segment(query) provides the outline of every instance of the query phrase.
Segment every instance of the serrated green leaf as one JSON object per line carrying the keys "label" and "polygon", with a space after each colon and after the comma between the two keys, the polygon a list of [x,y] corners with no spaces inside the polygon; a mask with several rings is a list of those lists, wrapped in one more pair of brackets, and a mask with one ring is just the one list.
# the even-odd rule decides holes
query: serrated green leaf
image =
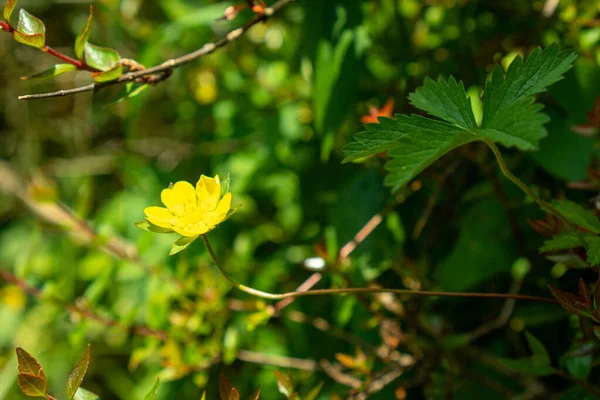
{"label": "serrated green leaf", "polygon": [[558,210],[566,219],[579,226],[596,234],[600,234],[600,221],[593,212],[584,208],[580,204],[567,200],[560,201],[556,201],[552,202],[552,206]]}
{"label": "serrated green leaf", "polygon": [[16,0],[7,0],[4,6],[3,11],[3,17],[6,22],[10,24],[10,18],[13,11],[16,5]]}
{"label": "serrated green leaf", "polygon": [[46,380],[45,374],[39,362],[30,354],[26,351],[20,347],[16,347],[16,351],[18,363],[18,367],[19,373],[36,376]]}
{"label": "serrated green leaf", "polygon": [[47,70],[31,76],[25,77],[21,77],[22,80],[28,80],[37,79],[37,80],[50,78],[55,77],[64,73],[74,71],[78,68],[71,64],[57,64]]}
{"label": "serrated green leaf", "polygon": [[478,139],[475,135],[464,129],[448,123],[418,116],[410,117],[398,114],[395,119],[379,118],[380,124],[366,124],[366,132],[361,132],[355,135],[355,142],[347,145],[344,149],[346,156],[343,162],[347,162],[386,151],[393,158],[385,165],[390,174],[386,177],[386,184],[395,191],[408,182],[439,158],[455,148]]}
{"label": "serrated green leaf", "polygon": [[523,151],[534,150],[538,148],[541,139],[547,136],[547,132],[543,125],[549,121],[549,117],[545,114],[540,112],[544,107],[540,104],[534,103],[534,98],[525,98],[507,106],[498,111],[497,118],[493,123],[490,128],[476,130],[477,134],[488,138],[495,142],[500,143],[506,147],[515,147]]}
{"label": "serrated green leaf", "polygon": [[20,373],[18,376],[19,386],[22,392],[26,395],[30,397],[39,397],[46,398],[47,383],[46,380],[39,376],[32,375],[24,373]]}
{"label": "serrated green leaf", "polygon": [[120,57],[119,53],[115,50],[94,45],[88,42],[84,46],[84,57],[85,61],[88,65],[101,71],[108,71],[113,69],[116,67]]}
{"label": "serrated green leaf", "polygon": [[169,255],[173,255],[178,253],[185,249],[199,237],[199,235],[194,235],[196,236],[182,236],[173,244],[171,249]]}
{"label": "serrated green leaf", "polygon": [[[484,111],[482,122],[482,134],[493,139],[506,146],[515,146],[522,150],[537,148],[539,139],[545,135],[545,131],[542,126],[547,117],[540,115],[534,115],[541,109],[535,110],[540,106],[534,106],[529,98],[538,93],[545,91],[547,87],[561,79],[564,73],[570,69],[576,56],[572,51],[559,51],[558,45],[553,44],[542,51],[539,47],[531,53],[525,62],[519,55],[513,60],[505,74],[500,66],[496,66],[493,71],[491,80],[487,81],[485,86]],[[520,110],[518,105],[522,107],[528,104],[525,110]],[[513,116],[516,111],[520,117]]]}
{"label": "serrated green leaf", "polygon": [[412,104],[434,116],[438,117],[448,122],[467,128],[473,128],[477,127],[470,100],[466,93],[462,81],[457,83],[454,77],[451,76],[447,81],[440,76],[436,82],[429,78],[425,79],[424,84],[408,97]]}
{"label": "serrated green leaf", "polygon": [[563,233],[555,236],[551,239],[544,241],[544,243],[539,249],[540,252],[544,252],[566,250],[583,246],[580,240],[572,231],[567,233]]}
{"label": "serrated green leaf", "polygon": [[550,366],[551,364],[550,357],[546,349],[542,343],[533,335],[530,332],[526,331],[525,336],[528,344],[533,354],[532,360],[534,364],[539,367],[542,366]]}
{"label": "serrated green leaf", "polygon": [[92,73],[92,77],[95,82],[99,83],[111,81],[117,79],[122,75],[123,67],[122,65],[117,65],[109,70],[99,73]]}
{"label": "serrated green leaf", "polygon": [[144,400],[154,400],[158,391],[159,384],[160,380],[158,377],[154,385],[144,398]]}
{"label": "serrated green leaf", "polygon": [[71,373],[67,382],[66,390],[67,400],[72,400],[86,375],[90,360],[90,345],[88,344],[84,353],[79,361],[76,365]]}
{"label": "serrated green leaf", "polygon": [[91,30],[92,14],[92,7],[90,4],[90,13],[85,26],[81,30],[76,38],[74,46],[74,51],[78,60],[82,60],[84,56],[84,52],[85,46],[88,42]]}
{"label": "serrated green leaf", "polygon": [[13,34],[16,41],[37,48],[42,48],[45,44],[45,27],[42,21],[29,13],[22,8],[19,13],[19,19],[17,28]]}
{"label": "serrated green leaf", "polygon": [[81,388],[78,388],[73,399],[74,400],[100,400],[100,397],[92,392],[91,392],[80,387]]}
{"label": "serrated green leaf", "polygon": [[171,229],[167,228],[163,228],[155,225],[151,223],[147,220],[144,220],[133,224],[137,227],[141,229],[149,232],[158,233],[170,233],[174,232]]}

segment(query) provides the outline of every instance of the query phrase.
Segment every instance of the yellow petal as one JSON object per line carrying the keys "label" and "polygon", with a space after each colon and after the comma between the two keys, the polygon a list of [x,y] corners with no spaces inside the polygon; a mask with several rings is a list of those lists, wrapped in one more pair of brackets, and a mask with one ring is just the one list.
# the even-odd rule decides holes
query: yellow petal
{"label": "yellow petal", "polygon": [[164,228],[172,228],[172,225],[177,223],[178,219],[168,210],[164,208],[155,206],[153,207],[148,207],[144,209],[144,213],[149,222],[157,226]]}
{"label": "yellow petal", "polygon": [[196,211],[196,193],[193,186],[188,182],[180,181],[174,184],[173,189],[164,189],[161,193],[161,200],[166,207],[174,213],[180,215],[191,212]]}
{"label": "yellow petal", "polygon": [[202,175],[196,186],[196,192],[198,199],[198,209],[204,212],[208,212],[214,210],[218,203],[221,196],[221,189],[220,180],[217,174],[214,178],[210,178]]}
{"label": "yellow petal", "polygon": [[209,229],[206,225],[200,223],[191,227],[193,226],[179,227],[175,227],[175,225],[172,229],[177,233],[183,236],[194,236],[206,233]]}
{"label": "yellow petal", "polygon": [[231,204],[232,197],[229,191],[220,201],[217,206],[215,210],[207,213],[205,217],[205,221],[209,226],[213,226],[217,225],[223,221],[227,215],[230,208]]}

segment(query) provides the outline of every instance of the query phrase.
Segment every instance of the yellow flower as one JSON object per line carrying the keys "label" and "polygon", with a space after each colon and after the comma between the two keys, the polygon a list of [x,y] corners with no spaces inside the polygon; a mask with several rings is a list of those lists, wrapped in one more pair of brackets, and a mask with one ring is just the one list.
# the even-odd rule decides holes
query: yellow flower
{"label": "yellow flower", "polygon": [[221,199],[221,184],[218,174],[213,178],[202,175],[194,188],[189,182],[179,181],[169,188],[163,190],[161,194],[161,201],[167,207],[147,207],[144,211],[146,218],[151,224],[164,229],[164,233],[173,231],[185,237],[193,237],[206,233],[226,219],[231,207],[231,193],[227,192]]}

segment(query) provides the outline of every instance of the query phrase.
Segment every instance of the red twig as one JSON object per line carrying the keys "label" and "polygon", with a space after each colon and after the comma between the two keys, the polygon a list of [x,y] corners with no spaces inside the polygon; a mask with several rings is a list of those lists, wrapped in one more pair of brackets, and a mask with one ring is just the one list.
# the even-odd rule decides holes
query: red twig
{"label": "red twig", "polygon": [[87,64],[81,60],[77,60],[62,53],[48,46],[44,46],[41,50],[46,53],[55,57],[63,61],[73,65],[78,69],[85,70],[92,72],[99,72],[99,70],[92,67]]}

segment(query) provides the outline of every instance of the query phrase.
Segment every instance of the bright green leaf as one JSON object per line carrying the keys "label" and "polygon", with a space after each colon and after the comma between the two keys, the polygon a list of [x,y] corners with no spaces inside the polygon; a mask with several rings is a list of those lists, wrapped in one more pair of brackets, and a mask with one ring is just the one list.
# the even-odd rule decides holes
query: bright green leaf
{"label": "bright green leaf", "polygon": [[100,397],[97,395],[80,387],[81,388],[78,388],[73,399],[74,400],[100,400]]}
{"label": "bright green leaf", "polygon": [[39,362],[31,355],[23,349],[17,346],[16,351],[18,363],[18,367],[19,373],[30,375],[37,376],[45,380],[46,378],[45,374]]}
{"label": "bright green leaf", "polygon": [[23,80],[28,80],[37,79],[37,80],[50,78],[55,77],[62,74],[67,72],[74,71],[78,68],[71,64],[57,64],[47,70],[31,76],[20,78]]}
{"label": "bright green leaf", "polygon": [[157,379],[154,385],[144,398],[144,400],[154,400],[158,391],[158,390],[160,379],[157,378]]}
{"label": "bright green leaf", "polygon": [[196,236],[181,236],[173,245],[170,251],[169,255],[173,255],[185,249],[199,237],[199,235],[194,235]]}
{"label": "bright green leaf", "polygon": [[150,86],[150,85],[143,83],[133,82],[129,82],[125,84],[112,102],[112,104],[118,103],[126,99],[132,98],[138,95]]}
{"label": "bright green leaf", "polygon": [[88,65],[101,71],[108,71],[113,69],[116,67],[120,57],[119,53],[115,50],[108,48],[97,46],[90,43],[85,43],[84,48],[84,55],[85,61]]}
{"label": "bright green leaf", "polygon": [[122,65],[117,65],[109,70],[99,73],[92,73],[92,77],[95,82],[99,83],[111,81],[117,79],[122,75],[123,67]]}
{"label": "bright green leaf", "polygon": [[153,224],[146,220],[144,220],[133,224],[137,227],[141,229],[149,232],[158,233],[170,233],[174,232],[171,229],[165,228],[160,227]]}
{"label": "bright green leaf", "polygon": [[366,124],[366,132],[361,132],[355,135],[355,141],[344,148],[346,156],[344,163],[386,151],[393,158],[386,165],[386,169],[390,172],[385,182],[395,191],[415,177],[428,166],[445,154],[457,147],[476,140],[476,136],[461,128],[444,122],[417,116],[396,115],[397,119],[379,118],[380,124]]}
{"label": "bright green leaf", "polygon": [[90,4],[90,13],[85,26],[81,30],[76,38],[74,46],[74,51],[78,59],[81,60],[83,59],[85,46],[88,42],[91,30],[92,14],[92,7]]}
{"label": "bright green leaf", "polygon": [[89,365],[90,359],[90,345],[88,344],[84,353],[79,361],[76,365],[71,373],[67,382],[66,390],[67,400],[71,400],[75,395],[83,380],[86,374]]}
{"label": "bright green leaf", "polygon": [[39,397],[46,398],[47,383],[45,379],[39,376],[22,373],[21,372],[18,376],[19,385],[22,392],[26,395],[32,397]]}
{"label": "bright green leaf", "polygon": [[14,38],[19,42],[37,48],[42,48],[45,44],[45,27],[42,21],[29,13],[22,8],[19,13],[19,19],[17,28],[14,32]]}
{"label": "bright green leaf", "polygon": [[16,6],[16,0],[7,0],[3,9],[3,17],[6,22],[10,24],[10,18],[15,6]]}
{"label": "bright green leaf", "polygon": [[436,82],[429,78],[426,78],[423,85],[414,92],[409,95],[409,100],[417,107],[433,115],[453,124],[468,128],[473,128],[477,127],[470,100],[466,94],[464,86],[462,82],[458,82],[451,76],[447,81],[440,76]]}
{"label": "bright green leaf", "polygon": [[551,239],[545,241],[544,243],[539,249],[540,252],[544,252],[566,250],[583,246],[580,240],[572,231],[567,233],[563,233],[555,236]]}

